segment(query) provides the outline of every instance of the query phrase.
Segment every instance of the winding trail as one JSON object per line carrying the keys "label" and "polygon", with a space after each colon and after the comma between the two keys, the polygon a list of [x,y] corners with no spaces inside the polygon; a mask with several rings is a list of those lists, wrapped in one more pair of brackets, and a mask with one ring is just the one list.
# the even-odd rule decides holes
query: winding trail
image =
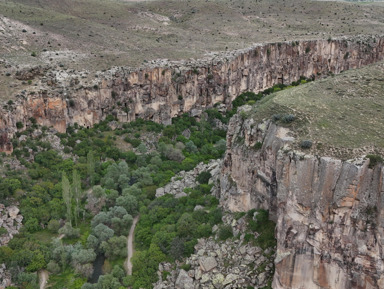
{"label": "winding trail", "polygon": [[49,274],[47,270],[41,270],[38,272],[39,280],[39,288],[41,289],[45,289],[47,282],[48,282]]}
{"label": "winding trail", "polygon": [[137,223],[139,219],[139,215],[133,219],[133,222],[129,232],[129,235],[127,239],[127,258],[125,262],[124,261],[124,266],[128,275],[132,275],[132,268],[131,257],[133,256],[134,250],[133,245],[134,231]]}

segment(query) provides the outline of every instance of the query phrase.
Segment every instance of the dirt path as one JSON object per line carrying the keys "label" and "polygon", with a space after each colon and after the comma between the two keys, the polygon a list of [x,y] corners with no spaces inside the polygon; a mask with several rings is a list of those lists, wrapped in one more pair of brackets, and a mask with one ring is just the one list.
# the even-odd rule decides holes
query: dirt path
{"label": "dirt path", "polygon": [[41,270],[38,272],[39,280],[39,288],[41,289],[45,289],[47,282],[48,282],[49,274],[47,270]]}
{"label": "dirt path", "polygon": [[133,256],[134,250],[133,245],[134,231],[137,223],[139,219],[139,216],[136,216],[133,221],[132,225],[129,232],[129,235],[127,239],[127,249],[128,255],[127,253],[127,258],[124,264],[125,270],[126,268],[127,275],[132,275],[132,268],[131,257]]}

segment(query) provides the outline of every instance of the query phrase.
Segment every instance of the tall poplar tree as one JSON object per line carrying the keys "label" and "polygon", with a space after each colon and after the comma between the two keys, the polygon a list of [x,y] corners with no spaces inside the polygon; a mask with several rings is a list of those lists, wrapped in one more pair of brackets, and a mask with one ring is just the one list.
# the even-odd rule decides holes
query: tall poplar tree
{"label": "tall poplar tree", "polygon": [[92,187],[94,185],[95,179],[94,181],[95,175],[95,164],[94,155],[93,151],[89,151],[87,155],[87,169],[89,181],[89,185]]}
{"label": "tall poplar tree", "polygon": [[73,195],[75,202],[75,213],[74,218],[75,216],[75,221],[76,227],[78,224],[78,220],[80,212],[80,205],[82,194],[81,186],[81,182],[80,177],[77,171],[78,170],[73,170],[73,178],[72,189]]}
{"label": "tall poplar tree", "polygon": [[67,220],[71,226],[72,224],[72,195],[70,183],[65,173],[66,172],[63,172],[62,177],[62,191],[63,199],[67,209]]}

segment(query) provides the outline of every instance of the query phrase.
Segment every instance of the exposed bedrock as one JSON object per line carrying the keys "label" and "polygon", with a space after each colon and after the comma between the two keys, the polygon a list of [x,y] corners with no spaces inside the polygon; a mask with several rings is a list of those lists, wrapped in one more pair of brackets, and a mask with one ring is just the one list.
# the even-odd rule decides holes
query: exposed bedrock
{"label": "exposed bedrock", "polygon": [[[276,221],[277,252],[275,262],[274,289],[309,289],[384,288],[383,240],[384,210],[384,169],[382,165],[377,165],[373,168],[369,168],[369,160],[342,161],[334,158],[309,155],[294,150],[290,147],[294,139],[290,131],[269,122],[258,124],[251,118],[243,120],[239,114],[231,118],[227,138],[227,150],[222,170],[220,200],[223,206],[233,211],[244,211],[254,208],[269,209],[271,217]],[[263,142],[262,148],[257,150],[254,145],[258,142]]]}
{"label": "exposed bedrock", "polygon": [[[170,124],[171,118],[187,112],[197,115],[203,109],[220,102],[230,106],[233,99],[244,91],[260,91],[282,82],[286,84],[296,81],[302,76],[314,77],[360,67],[383,59],[384,49],[384,37],[364,37],[363,38],[273,43],[258,45],[248,49],[214,55],[201,60],[174,62],[161,61],[147,67],[134,70],[121,67],[102,72],[90,83],[84,81],[79,73],[64,71],[36,70],[41,80],[38,86],[30,88],[19,95],[14,103],[0,108],[0,135],[4,135],[0,140],[0,150],[10,152],[12,148],[9,142],[16,130],[16,123],[21,123],[25,126],[29,125],[32,116],[39,124],[56,128],[60,132],[64,132],[69,124],[77,123],[82,126],[91,126],[103,119],[109,114],[114,114],[121,121],[132,121],[139,117],[166,124]],[[30,71],[25,71],[26,77]]]}

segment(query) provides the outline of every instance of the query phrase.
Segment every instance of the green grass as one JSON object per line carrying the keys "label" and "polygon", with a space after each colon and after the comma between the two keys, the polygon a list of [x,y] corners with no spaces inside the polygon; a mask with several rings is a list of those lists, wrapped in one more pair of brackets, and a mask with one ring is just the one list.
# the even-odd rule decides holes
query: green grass
{"label": "green grass", "polygon": [[62,241],[66,244],[74,244],[78,242],[80,242],[84,245],[86,244],[88,236],[89,236],[90,232],[89,222],[82,222],[76,227],[75,228],[80,228],[80,237],[78,238],[68,238],[64,237]]}
{"label": "green grass", "polygon": [[71,270],[70,269],[66,269],[63,273],[55,275],[50,275],[47,287],[53,289],[61,289],[65,288],[76,289],[80,289],[82,285],[86,280],[77,277],[75,273]]}
{"label": "green grass", "polygon": [[314,143],[320,143],[323,149],[331,147],[339,148],[341,153],[347,157],[353,155],[353,149],[372,146],[382,152],[384,148],[384,139],[382,135],[384,128],[384,86],[383,81],[384,63],[379,63],[359,69],[348,71],[336,76],[313,82],[272,94],[261,100],[253,109],[252,117],[257,121],[270,118],[274,115],[295,114],[295,120],[288,124],[278,120],[278,124],[291,128],[295,132],[299,143],[303,140],[310,140]]}
{"label": "green grass", "polygon": [[41,243],[50,244],[52,240],[52,238],[54,238],[58,237],[58,234],[52,233],[51,232],[47,230],[42,230],[44,231],[39,231],[32,234],[31,235],[32,238],[40,241]]}
{"label": "green grass", "polygon": [[126,259],[125,256],[124,258],[120,258],[113,260],[109,260],[112,270],[114,266],[118,265],[124,268],[124,263]]}

